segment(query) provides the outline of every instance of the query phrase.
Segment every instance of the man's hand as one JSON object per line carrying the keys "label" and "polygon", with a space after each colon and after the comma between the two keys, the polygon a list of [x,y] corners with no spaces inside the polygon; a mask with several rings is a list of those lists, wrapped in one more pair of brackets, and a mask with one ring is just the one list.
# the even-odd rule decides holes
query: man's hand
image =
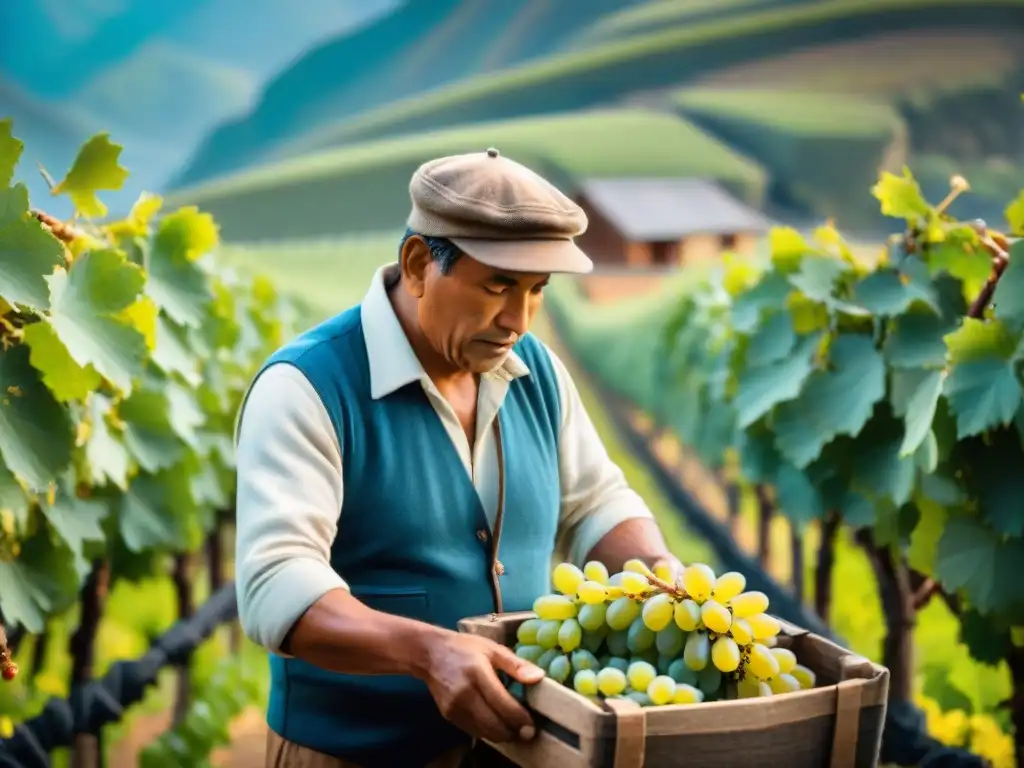
{"label": "man's hand", "polygon": [[503,671],[522,684],[537,684],[544,676],[544,672],[537,666],[517,656],[508,648],[482,637],[455,633],[444,633],[429,645],[425,681],[442,715],[456,726],[473,736],[496,742],[533,739],[535,728],[529,713],[504,687],[496,674],[496,670]]}

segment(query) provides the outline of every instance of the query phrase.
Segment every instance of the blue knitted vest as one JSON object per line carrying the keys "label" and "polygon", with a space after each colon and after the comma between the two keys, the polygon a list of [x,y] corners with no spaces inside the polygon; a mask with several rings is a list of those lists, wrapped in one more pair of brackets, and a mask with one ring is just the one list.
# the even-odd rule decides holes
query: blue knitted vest
{"label": "blue knitted vest", "polygon": [[[263,367],[282,362],[297,367],[315,387],[336,430],[342,453],[344,495],[331,565],[349,584],[355,596],[374,609],[453,629],[461,618],[495,611],[490,571],[491,537],[482,543],[476,532],[489,528],[479,497],[454,445],[418,381],[375,401],[371,398],[369,367],[360,310],[358,305],[309,330],[276,352]],[[372,768],[416,768],[469,738],[442,718],[423,682],[407,676],[344,675],[328,672],[300,660],[272,656],[268,725],[287,740]],[[528,334],[514,348],[531,373],[513,380],[498,416],[504,453],[505,499],[498,556],[506,569],[500,580],[504,611],[528,610],[536,597],[547,591],[559,512],[558,438],[560,421],[559,391],[549,355],[539,342]]]}

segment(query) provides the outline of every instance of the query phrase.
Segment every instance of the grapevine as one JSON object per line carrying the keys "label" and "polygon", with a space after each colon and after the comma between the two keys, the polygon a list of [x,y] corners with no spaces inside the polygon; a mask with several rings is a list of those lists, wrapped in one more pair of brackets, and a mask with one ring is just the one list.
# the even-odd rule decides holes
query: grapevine
{"label": "grapevine", "polygon": [[[1024,557],[1024,474],[1024,210],[1024,192],[1005,208],[1006,228],[956,219],[948,213],[950,202],[970,190],[966,179],[954,177],[948,197],[935,206],[926,201],[911,173],[882,173],[872,191],[884,214],[904,221],[906,229],[869,256],[856,251],[830,222],[807,234],[782,225],[771,230],[767,259],[727,257],[717,269],[694,278],[665,302],[655,301],[631,324],[612,317],[592,321],[576,295],[556,296],[554,303],[572,351],[610,387],[656,418],[701,463],[787,518],[798,540],[809,525],[833,528],[840,522],[867,555],[877,580],[887,627],[880,661],[891,670],[891,709],[914,701],[914,662],[910,637],[916,613],[938,597],[960,622],[960,638],[980,664],[1005,664],[1015,693],[1002,705],[1010,711],[1020,762],[1024,757],[1024,584],[1017,574]],[[830,569],[833,559],[823,547],[818,568]],[[826,584],[832,577],[827,570],[814,581]]]}
{"label": "grapevine", "polygon": [[[111,218],[99,193],[121,188],[129,173],[120,163],[121,147],[103,132],[85,141],[64,177],[56,181],[45,171],[52,195],[69,197],[75,212],[70,220],[61,220],[29,196],[17,173],[24,146],[14,135],[12,120],[0,120],[0,523],[0,612],[9,631],[46,637],[45,623],[78,605],[78,624],[70,640],[72,690],[91,680],[106,596],[118,581],[168,575],[169,562],[183,562],[215,536],[220,512],[231,508],[234,486],[232,433],[235,413],[252,375],[267,355],[297,331],[302,318],[264,279],[221,270],[216,258],[220,235],[214,218],[192,206],[166,212],[161,197],[144,191],[123,218]],[[16,669],[5,646],[0,661],[4,678],[12,677]],[[178,708],[187,711],[189,686],[181,685]],[[91,749],[85,733],[74,753]]]}
{"label": "grapevine", "polygon": [[541,667],[548,677],[589,698],[626,697],[643,706],[685,705],[730,698],[746,698],[778,695],[814,687],[817,674],[799,662],[791,649],[777,645],[782,624],[768,613],[769,600],[762,592],[745,591],[746,578],[736,571],[716,575],[708,565],[697,563],[688,565],[677,583],[670,583],[667,571],[653,572],[640,560],[629,560],[621,572],[610,576],[602,562],[590,561],[581,569],[570,563],[559,563],[551,573],[555,591],[537,598],[533,606],[534,616],[518,626],[515,653]]}

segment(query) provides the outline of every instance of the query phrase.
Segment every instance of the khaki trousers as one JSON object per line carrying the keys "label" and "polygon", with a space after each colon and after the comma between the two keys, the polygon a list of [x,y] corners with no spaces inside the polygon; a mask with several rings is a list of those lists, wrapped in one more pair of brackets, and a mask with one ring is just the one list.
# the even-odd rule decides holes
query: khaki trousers
{"label": "khaki trousers", "polygon": [[[381,766],[360,766],[348,761],[318,752],[285,739],[272,730],[268,728],[265,768],[385,768]],[[481,743],[476,748],[464,747],[456,748],[431,762],[423,768],[501,768],[514,765],[499,754]]]}

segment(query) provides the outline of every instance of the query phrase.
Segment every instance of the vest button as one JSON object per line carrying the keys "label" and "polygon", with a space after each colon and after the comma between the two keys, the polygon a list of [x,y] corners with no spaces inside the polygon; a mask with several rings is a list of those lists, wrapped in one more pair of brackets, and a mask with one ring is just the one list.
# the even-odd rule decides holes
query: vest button
{"label": "vest button", "polygon": [[505,570],[504,566],[500,561],[496,560],[494,564],[494,571],[496,575],[501,576],[505,574]]}
{"label": "vest button", "polygon": [[485,529],[481,529],[476,532],[477,539],[483,543],[487,542],[489,538],[489,534]]}

